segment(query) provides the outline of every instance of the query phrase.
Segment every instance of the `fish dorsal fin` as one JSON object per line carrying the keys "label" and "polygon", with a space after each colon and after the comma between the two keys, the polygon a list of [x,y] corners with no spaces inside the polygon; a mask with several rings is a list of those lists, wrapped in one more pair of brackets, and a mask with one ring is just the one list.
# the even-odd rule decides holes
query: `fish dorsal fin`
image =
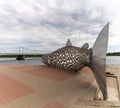
{"label": "fish dorsal fin", "polygon": [[68,39],[66,45],[67,46],[72,46],[72,44],[69,38]]}
{"label": "fish dorsal fin", "polygon": [[82,49],[88,49],[89,48],[89,44],[88,43],[84,43],[86,44],[83,44]]}

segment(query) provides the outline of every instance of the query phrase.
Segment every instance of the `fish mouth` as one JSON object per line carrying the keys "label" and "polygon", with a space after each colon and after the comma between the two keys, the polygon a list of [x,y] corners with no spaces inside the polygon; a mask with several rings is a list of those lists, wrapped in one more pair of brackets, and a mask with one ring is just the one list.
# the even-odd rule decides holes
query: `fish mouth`
{"label": "fish mouth", "polygon": [[45,64],[48,64],[47,60],[48,62],[48,55],[42,55],[41,59],[42,57],[41,61]]}

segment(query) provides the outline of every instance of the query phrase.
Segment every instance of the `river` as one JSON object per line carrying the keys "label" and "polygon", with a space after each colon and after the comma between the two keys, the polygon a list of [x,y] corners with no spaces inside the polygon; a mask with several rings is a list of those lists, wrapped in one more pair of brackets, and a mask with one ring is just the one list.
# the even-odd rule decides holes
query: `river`
{"label": "river", "polygon": [[[39,57],[37,58],[27,58],[24,60],[19,61],[14,58],[0,58],[0,64],[29,64],[36,65],[40,65],[44,64],[41,62],[41,58]],[[106,63],[108,65],[120,65],[120,56],[107,56]]]}

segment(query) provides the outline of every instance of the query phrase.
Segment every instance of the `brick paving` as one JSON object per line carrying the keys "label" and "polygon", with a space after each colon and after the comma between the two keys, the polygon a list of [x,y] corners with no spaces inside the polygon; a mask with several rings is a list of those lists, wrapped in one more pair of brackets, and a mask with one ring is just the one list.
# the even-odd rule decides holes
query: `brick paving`
{"label": "brick paving", "polygon": [[9,77],[3,74],[0,74],[0,104],[4,104],[8,102],[12,101],[21,97],[29,94],[35,92],[35,90],[17,81],[16,80]]}
{"label": "brick paving", "polygon": [[52,102],[46,105],[44,108],[68,108],[66,106],[58,102],[54,101],[55,102]]}
{"label": "brick paving", "polygon": [[59,81],[69,79],[71,77],[73,77],[79,73],[70,72],[72,73],[70,73],[66,71],[60,70],[54,68],[44,67],[44,65],[41,69],[40,67],[26,70],[23,70],[23,72],[29,73],[34,75],[37,76],[41,76],[41,77],[56,81]]}
{"label": "brick paving", "polygon": [[[97,85],[93,75],[90,69],[86,67],[77,73],[60,70],[46,66],[30,65],[1,65],[0,68],[0,108],[82,108],[87,108],[85,105],[81,106],[79,101],[81,100],[86,102],[89,101],[93,102],[94,97],[96,90]],[[89,106],[89,108],[93,108],[91,107]]]}

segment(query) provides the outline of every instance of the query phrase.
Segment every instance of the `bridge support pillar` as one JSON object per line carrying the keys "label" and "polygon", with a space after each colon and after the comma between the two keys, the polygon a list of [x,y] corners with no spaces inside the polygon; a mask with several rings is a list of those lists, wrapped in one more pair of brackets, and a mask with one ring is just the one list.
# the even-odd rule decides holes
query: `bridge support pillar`
{"label": "bridge support pillar", "polygon": [[25,55],[18,55],[16,58],[16,60],[25,60]]}

